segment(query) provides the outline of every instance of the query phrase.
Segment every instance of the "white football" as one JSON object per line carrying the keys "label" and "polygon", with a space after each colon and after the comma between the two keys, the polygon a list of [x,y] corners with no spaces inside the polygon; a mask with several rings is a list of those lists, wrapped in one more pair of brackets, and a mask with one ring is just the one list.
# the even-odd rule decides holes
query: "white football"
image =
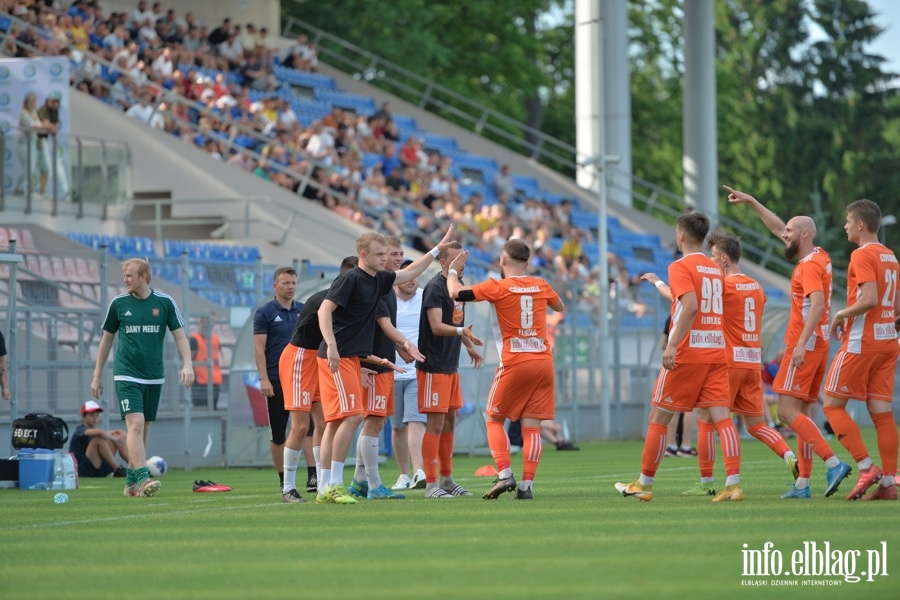
{"label": "white football", "polygon": [[150,475],[157,478],[161,477],[167,472],[167,463],[161,456],[154,456],[147,459],[146,465],[148,468]]}

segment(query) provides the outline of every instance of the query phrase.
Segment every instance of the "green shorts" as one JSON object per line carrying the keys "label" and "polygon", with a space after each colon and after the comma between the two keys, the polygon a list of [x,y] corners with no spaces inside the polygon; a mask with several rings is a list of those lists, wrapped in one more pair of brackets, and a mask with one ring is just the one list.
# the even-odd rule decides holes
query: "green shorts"
{"label": "green shorts", "polygon": [[156,420],[162,388],[162,384],[143,384],[130,381],[116,380],[115,385],[116,393],[122,418],[124,419],[127,414],[143,414],[146,421],[151,422]]}

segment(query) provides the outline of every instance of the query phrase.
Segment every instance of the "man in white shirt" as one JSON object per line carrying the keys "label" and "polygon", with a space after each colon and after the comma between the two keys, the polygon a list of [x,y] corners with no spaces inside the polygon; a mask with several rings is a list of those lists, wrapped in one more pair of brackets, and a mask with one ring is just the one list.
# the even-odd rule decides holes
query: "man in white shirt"
{"label": "man in white shirt", "polygon": [[[393,450],[399,467],[400,475],[392,490],[424,488],[426,483],[422,455],[422,443],[425,431],[426,418],[418,409],[415,361],[406,363],[398,352],[395,363],[407,372],[394,374],[395,388],[395,411],[391,417]],[[414,279],[409,282],[394,286],[397,299],[397,330],[414,345],[418,345],[419,324],[422,302],[422,290],[418,288],[418,280]],[[401,269],[405,268],[414,261],[407,259],[402,263]],[[414,474],[411,480],[409,474],[411,461]]]}
{"label": "man in white shirt", "polygon": [[152,104],[152,97],[150,93],[145,92],[140,95],[140,102],[130,107],[125,114],[130,117],[145,123],[155,129],[162,129],[164,126],[164,120],[162,116]]}

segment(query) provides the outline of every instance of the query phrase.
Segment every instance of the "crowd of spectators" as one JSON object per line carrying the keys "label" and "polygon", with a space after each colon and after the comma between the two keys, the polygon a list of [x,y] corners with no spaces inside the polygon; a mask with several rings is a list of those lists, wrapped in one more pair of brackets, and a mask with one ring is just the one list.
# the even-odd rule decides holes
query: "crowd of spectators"
{"label": "crowd of spectators", "polygon": [[[77,89],[125,112],[128,116],[178,137],[219,159],[298,194],[351,220],[407,239],[416,250],[428,251],[451,222],[487,264],[511,236],[526,240],[534,250],[534,264],[586,309],[593,309],[600,290],[596,257],[584,251],[594,232],[573,225],[571,200],[552,205],[519,192],[506,164],[484,186],[490,193],[460,191],[465,185],[453,168],[453,159],[425,146],[415,135],[402,136],[387,101],[370,116],[335,107],[326,116],[305,125],[283,93],[275,74],[276,64],[310,73],[318,70],[317,47],[302,33],[287,49],[279,53],[268,31],[251,23],[237,24],[227,17],[213,28],[197,21],[192,13],[140,0],[133,11],[104,14],[99,3],[80,0],[62,6],[52,0],[0,0],[0,7],[34,27],[12,26],[4,42],[7,55],[28,56],[31,52],[14,40],[36,48],[38,54],[67,55],[73,63],[72,82]],[[639,273],[628,274],[621,259],[610,253],[610,278],[619,307],[641,317],[649,308],[635,299]],[[378,156],[364,167],[364,157]]]}

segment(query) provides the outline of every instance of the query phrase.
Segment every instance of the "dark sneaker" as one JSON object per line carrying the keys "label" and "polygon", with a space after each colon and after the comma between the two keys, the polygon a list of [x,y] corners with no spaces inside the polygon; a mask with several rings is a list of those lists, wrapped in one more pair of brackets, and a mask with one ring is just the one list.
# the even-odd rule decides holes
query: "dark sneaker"
{"label": "dark sneaker", "polygon": [[308,476],[306,484],[306,492],[317,492],[317,478],[316,474],[312,474]]}
{"label": "dark sneaker", "polygon": [[516,479],[511,475],[510,477],[503,479],[499,478],[495,479],[493,487],[483,495],[483,499],[497,499],[502,493],[515,491],[517,487]]}
{"label": "dark sneaker", "polygon": [[557,446],[557,450],[566,451],[578,451],[581,449],[578,447],[573,445],[571,442],[566,441],[564,442],[560,442]]}
{"label": "dark sneaker", "polygon": [[282,494],[282,503],[304,503],[305,499],[298,493],[296,489],[292,489],[287,493]]}
{"label": "dark sneaker", "polygon": [[532,490],[531,488],[524,490],[517,488],[515,495],[511,497],[516,500],[529,500],[533,499]]}
{"label": "dark sneaker", "polygon": [[125,468],[125,467],[120,466],[114,471],[113,476],[116,478],[122,478],[127,477],[127,472]]}

